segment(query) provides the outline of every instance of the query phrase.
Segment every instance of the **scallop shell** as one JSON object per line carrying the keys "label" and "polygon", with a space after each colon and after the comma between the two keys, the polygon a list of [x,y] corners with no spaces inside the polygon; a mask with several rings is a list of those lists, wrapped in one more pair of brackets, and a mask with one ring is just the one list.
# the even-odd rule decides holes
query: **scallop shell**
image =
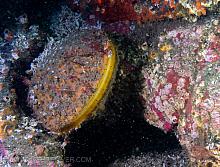
{"label": "scallop shell", "polygon": [[102,31],[90,30],[72,34],[62,41],[53,43],[50,49],[46,49],[42,55],[35,60],[35,64],[33,67],[34,74],[31,80],[32,84],[29,93],[29,102],[38,120],[42,122],[45,127],[51,131],[60,133],[67,132],[74,128],[78,128],[83,121],[95,110],[102,101],[108,89],[115,70],[116,60],[115,51],[105,34]]}

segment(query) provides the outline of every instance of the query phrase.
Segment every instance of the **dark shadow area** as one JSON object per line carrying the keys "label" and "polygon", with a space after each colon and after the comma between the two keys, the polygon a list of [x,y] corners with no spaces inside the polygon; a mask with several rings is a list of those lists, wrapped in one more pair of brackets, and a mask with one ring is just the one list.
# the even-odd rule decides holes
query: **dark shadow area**
{"label": "dark shadow area", "polygon": [[13,0],[1,0],[0,2],[0,6],[1,12],[0,19],[1,23],[0,28],[0,32],[3,32],[5,28],[10,29],[14,27],[16,23],[16,18],[24,14],[27,14],[29,22],[29,25],[35,24],[40,25],[42,29],[48,30],[49,24],[49,20],[48,15],[49,17],[52,13],[52,12],[56,10],[60,7],[60,3],[64,1],[62,0]]}
{"label": "dark shadow area", "polygon": [[32,53],[31,53],[29,57],[19,59],[13,64],[12,71],[13,82],[12,83],[14,89],[15,89],[17,97],[16,100],[16,104],[18,108],[22,111],[28,116],[32,116],[32,110],[28,105],[27,99],[28,95],[29,88],[29,80],[31,79],[31,75],[26,73],[27,70],[30,70],[30,65],[33,60],[39,55],[39,53],[43,51],[43,47],[39,48],[37,48],[39,49]]}
{"label": "dark shadow area", "polygon": [[[161,152],[169,150],[181,148],[178,141],[173,133],[164,134],[161,130],[148,124],[143,117],[143,110],[139,94],[141,90],[142,81],[141,72],[142,63],[131,62],[135,59],[130,59],[129,54],[138,54],[137,46],[127,39],[126,41],[119,41],[124,44],[118,47],[120,53],[125,53],[124,57],[120,62],[115,82],[113,86],[112,92],[105,105],[105,111],[91,120],[83,124],[81,128],[73,132],[69,137],[69,142],[66,148],[65,160],[73,166],[83,166],[104,167],[116,160],[116,159],[131,155],[135,155],[140,153],[155,152]],[[136,66],[135,64],[140,64]]]}

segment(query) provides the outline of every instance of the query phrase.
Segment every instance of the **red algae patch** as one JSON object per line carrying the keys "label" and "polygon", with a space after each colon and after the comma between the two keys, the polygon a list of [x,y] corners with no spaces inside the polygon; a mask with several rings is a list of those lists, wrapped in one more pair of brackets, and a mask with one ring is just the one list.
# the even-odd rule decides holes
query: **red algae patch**
{"label": "red algae patch", "polygon": [[66,0],[71,8],[75,11],[81,11],[86,18],[91,22],[95,19],[93,18],[98,18],[104,22],[111,23],[121,21],[136,21],[140,22],[156,20],[160,20],[166,18],[187,17],[191,15],[201,16],[202,15],[206,15],[207,10],[212,10],[218,7],[219,0],[194,0],[196,1],[188,0],[151,0],[147,1],[127,0],[107,0],[103,1],[97,0],[83,0],[79,2],[73,3],[76,1]]}
{"label": "red algae patch", "polygon": [[[114,50],[112,50],[110,42],[106,36],[102,31],[89,30],[87,31],[83,31],[70,35],[65,39],[63,41],[54,43],[49,50],[44,52],[32,65],[32,70],[35,71],[31,80],[32,85],[29,92],[29,102],[33,109],[35,116],[41,121],[45,127],[54,132],[58,132],[58,133],[78,127],[83,120],[87,118],[96,107],[105,94],[106,90],[110,81],[103,79],[103,76],[109,76],[105,74],[108,73],[110,68],[110,77],[114,68],[114,62],[109,68],[108,65],[109,61],[115,54]],[[103,90],[99,91],[101,86]],[[85,109],[87,105],[91,105],[90,106]],[[37,62],[35,67],[35,62]]]}

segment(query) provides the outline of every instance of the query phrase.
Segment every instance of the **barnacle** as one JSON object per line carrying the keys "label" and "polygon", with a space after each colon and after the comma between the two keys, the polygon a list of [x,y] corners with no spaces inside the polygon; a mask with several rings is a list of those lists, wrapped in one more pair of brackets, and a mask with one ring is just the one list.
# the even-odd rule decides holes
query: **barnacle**
{"label": "barnacle", "polygon": [[114,46],[102,31],[88,30],[83,32],[72,34],[60,43],[54,43],[49,52],[45,51],[41,56],[37,58],[37,66],[31,81],[33,86],[30,87],[29,96],[29,101],[38,119],[43,122],[44,126],[54,132],[61,133],[67,132],[73,128],[77,128],[92,112],[96,110],[106,95],[110,86],[116,67],[117,60],[116,59],[116,52]]}

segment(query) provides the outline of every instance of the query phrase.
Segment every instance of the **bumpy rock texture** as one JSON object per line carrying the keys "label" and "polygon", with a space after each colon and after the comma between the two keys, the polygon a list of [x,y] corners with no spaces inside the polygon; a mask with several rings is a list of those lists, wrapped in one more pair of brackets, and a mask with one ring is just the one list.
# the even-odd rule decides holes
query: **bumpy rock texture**
{"label": "bumpy rock texture", "polygon": [[75,118],[77,118],[80,112],[90,98],[96,90],[96,89],[105,67],[106,57],[109,54],[107,46],[108,40],[106,36],[102,31],[91,30],[89,31],[82,31],[79,33],[73,33],[64,40],[57,42],[51,42],[41,55],[32,64],[33,76],[31,80],[32,84],[29,93],[29,102],[32,107],[35,114],[40,121],[42,121],[45,127],[55,132],[60,132],[60,129],[71,122]]}
{"label": "bumpy rock texture", "polygon": [[196,160],[196,163],[212,163],[218,166],[220,162],[220,109],[219,111],[220,97],[219,91],[220,85],[220,77],[219,73],[220,61],[220,32],[219,15],[188,26],[183,26],[173,29],[168,29],[159,37],[158,50],[150,51],[149,55],[151,59],[151,62],[149,66],[143,69],[143,74],[145,79],[144,86],[143,97],[145,101],[145,109],[146,107],[145,117],[147,121],[165,131],[169,131],[177,128],[177,135],[181,144],[187,148],[190,154],[192,161]]}
{"label": "bumpy rock texture", "polygon": [[95,18],[99,18],[105,22],[111,23],[119,21],[138,21],[145,22],[145,21],[168,18],[184,17],[188,17],[190,15],[195,15],[197,16],[206,15],[207,10],[213,10],[217,9],[217,7],[219,0],[205,0],[207,1],[199,0],[194,0],[196,1],[188,0],[146,0],[122,0],[124,1],[118,0],[105,0],[107,1],[99,0],[89,0],[91,1],[84,0],[80,1],[72,0],[67,0],[71,8],[76,11],[81,11],[83,14],[83,16],[92,22]]}
{"label": "bumpy rock texture", "polygon": [[185,167],[189,164],[188,161],[186,154],[186,152],[177,150],[173,150],[172,152],[168,152],[160,153],[157,152],[153,153],[143,154],[136,156],[132,156],[125,158],[116,160],[115,162],[108,166],[111,167]]}
{"label": "bumpy rock texture", "polygon": [[[26,24],[27,18],[21,15],[16,31],[4,30],[4,39],[0,41],[0,112],[0,166],[9,166],[13,167],[22,166],[63,166],[62,157],[63,152],[61,148],[61,144],[56,140],[56,136],[52,136],[45,131],[36,119],[27,117],[26,115],[28,111],[21,110],[19,104],[17,104],[18,96],[18,90],[13,83],[16,77],[21,77],[20,73],[23,69],[17,69],[22,62],[30,61],[33,56],[39,52],[43,42],[43,38],[38,26],[33,25],[29,27]],[[15,74],[16,70],[19,72]]]}
{"label": "bumpy rock texture", "polygon": [[12,77],[13,69],[12,71],[13,65],[18,59],[23,59],[30,58],[31,54],[38,51],[41,46],[42,38],[40,31],[38,26],[33,25],[27,28],[22,25],[23,24],[18,23],[19,27],[16,33],[8,29],[4,30],[4,38],[0,42],[0,98],[1,96],[0,103],[0,139],[4,138],[6,134],[6,129],[14,129],[11,127],[15,126],[17,118],[15,110],[16,102],[16,94],[15,90],[12,86],[13,76]]}

